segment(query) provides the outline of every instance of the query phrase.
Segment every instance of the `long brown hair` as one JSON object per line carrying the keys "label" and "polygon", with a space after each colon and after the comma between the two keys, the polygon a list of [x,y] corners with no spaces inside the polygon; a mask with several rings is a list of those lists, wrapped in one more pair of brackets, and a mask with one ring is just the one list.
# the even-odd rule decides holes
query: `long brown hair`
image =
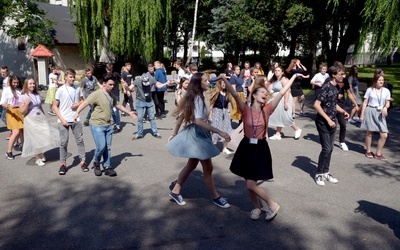
{"label": "long brown hair", "polygon": [[[17,98],[18,96],[16,92],[17,89],[22,89],[22,85],[21,81],[19,77],[15,75],[12,75],[11,77],[10,75],[8,81],[9,79],[8,86],[9,86],[14,97]],[[19,82],[17,87],[14,87],[12,83],[15,79],[16,80]]]}
{"label": "long brown hair", "polygon": [[222,88],[222,84],[223,82],[222,80],[218,80],[213,91],[210,96],[210,103],[215,103],[220,93],[220,91],[222,91],[226,93],[226,100],[230,100],[231,96],[231,95],[227,90]]}
{"label": "long brown hair", "polygon": [[204,91],[201,86],[202,76],[205,74],[201,73],[194,73],[190,80],[187,90],[186,94],[178,104],[178,106],[173,112],[173,116],[180,118],[182,118],[182,120],[185,124],[189,124],[193,121],[194,115],[195,100],[198,96],[202,101],[204,105],[204,110],[205,108],[205,104],[203,92]]}
{"label": "long brown hair", "polygon": [[384,76],[380,74],[375,74],[373,79],[371,85],[372,88],[376,88],[376,84],[380,77],[382,77],[384,80]]}
{"label": "long brown hair", "polygon": [[[29,77],[25,79],[22,89],[21,94],[27,94],[29,93],[28,86],[28,81],[32,79],[33,80],[35,80],[31,77]],[[38,94],[37,88],[37,84],[35,84],[35,89],[31,92],[34,94]]]}

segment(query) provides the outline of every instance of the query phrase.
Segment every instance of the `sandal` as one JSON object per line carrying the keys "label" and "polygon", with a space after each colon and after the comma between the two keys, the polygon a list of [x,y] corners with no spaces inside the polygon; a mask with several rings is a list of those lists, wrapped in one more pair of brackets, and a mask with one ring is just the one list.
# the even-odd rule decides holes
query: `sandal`
{"label": "sandal", "polygon": [[87,166],[86,162],[82,162],[84,163],[80,163],[81,168],[83,172],[88,172],[89,171],[88,164]]}

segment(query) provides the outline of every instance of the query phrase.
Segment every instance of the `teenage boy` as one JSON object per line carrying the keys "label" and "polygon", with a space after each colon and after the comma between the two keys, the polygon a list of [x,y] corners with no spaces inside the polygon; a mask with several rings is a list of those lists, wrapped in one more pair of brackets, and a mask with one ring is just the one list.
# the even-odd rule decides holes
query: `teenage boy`
{"label": "teenage boy", "polygon": [[[113,64],[109,63],[106,66],[106,74],[103,75],[103,82],[104,84],[104,79],[108,79],[110,76],[114,76],[115,80],[116,79],[111,92],[116,98],[118,103],[120,100],[120,90],[119,85],[120,87],[121,78],[120,74],[116,72],[113,72]],[[118,133],[122,131],[121,123],[121,119],[119,111],[116,107],[112,107],[112,115],[114,123],[113,132],[114,133]]]}
{"label": "teenage boy", "polygon": [[61,163],[59,171],[59,175],[65,175],[67,171],[67,167],[66,163],[68,142],[69,138],[69,129],[71,129],[74,135],[78,150],[80,161],[80,165],[83,172],[88,172],[89,169],[85,161],[85,151],[82,128],[82,125],[79,116],[75,122],[74,117],[77,109],[80,104],[84,100],[83,96],[82,89],[74,85],[74,83],[76,72],[72,69],[67,69],[65,72],[65,84],[57,89],[54,102],[53,103],[53,110],[56,114],[58,118],[58,124],[60,139],[60,159]]}
{"label": "teenage boy", "polygon": [[[93,75],[92,69],[88,68],[85,71],[85,77],[82,79],[81,84],[82,91],[84,92],[85,99],[93,92],[94,92],[96,87],[97,85],[100,89],[102,86],[98,81],[96,77],[94,76]],[[93,110],[93,106],[90,106],[90,108],[89,112],[88,112],[85,120],[83,123],[84,126],[89,126],[89,121]]]}
{"label": "teenage boy", "polygon": [[[122,104],[125,108],[127,103],[129,106],[131,111],[135,111],[133,103],[133,97],[131,92],[129,88],[129,86],[131,86],[133,80],[132,79],[131,68],[131,64],[130,62],[126,62],[125,65],[123,72],[121,72],[121,77],[124,82],[128,85],[128,88],[124,87],[124,84],[122,87],[124,95],[124,98]],[[122,111],[121,115],[124,116],[126,115]]]}
{"label": "teenage boy", "polygon": [[135,87],[136,89],[136,110],[138,118],[138,124],[137,126],[138,130],[137,135],[132,140],[144,138],[143,130],[144,116],[146,112],[147,118],[149,119],[152,132],[153,136],[160,139],[162,138],[158,132],[154,114],[154,103],[151,94],[151,89],[155,84],[157,88],[158,87],[162,87],[167,85],[156,82],[154,78],[148,73],[144,73],[141,77],[136,77],[133,85],[128,87],[126,83],[124,83],[125,87],[132,89]]}
{"label": "teenage boy", "polygon": [[[165,103],[164,99],[165,91],[167,91],[167,86],[169,82],[167,79],[166,73],[164,69],[162,68],[161,63],[160,61],[156,61],[154,62],[155,72],[155,80],[160,84],[156,84],[156,94],[158,102],[156,104],[156,117],[161,118],[166,118],[167,113],[165,109]],[[164,86],[162,87],[157,87],[159,86]]]}
{"label": "teenage boy", "polygon": [[316,184],[320,186],[324,186],[326,181],[333,183],[338,183],[338,180],[330,174],[330,165],[331,157],[334,146],[335,136],[336,130],[337,112],[343,113],[344,117],[347,119],[350,115],[337,104],[338,96],[337,84],[342,82],[345,75],[344,69],[340,67],[331,66],[328,71],[331,80],[321,88],[315,101],[314,106],[317,112],[317,116],[315,121],[319,136],[322,149],[319,156],[318,164],[315,179]]}

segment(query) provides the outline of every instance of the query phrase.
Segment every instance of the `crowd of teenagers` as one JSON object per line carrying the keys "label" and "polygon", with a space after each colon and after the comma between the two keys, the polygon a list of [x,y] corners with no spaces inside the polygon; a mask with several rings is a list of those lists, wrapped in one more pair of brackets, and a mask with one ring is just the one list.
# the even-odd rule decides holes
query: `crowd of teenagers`
{"label": "crowd of teenagers", "polygon": [[[6,137],[9,141],[5,155],[10,160],[14,159],[13,150],[22,151],[21,157],[35,157],[35,163],[39,166],[45,165],[46,157],[42,154],[50,148],[59,147],[59,175],[65,175],[69,168],[67,162],[67,150],[70,129],[74,137],[80,161],[79,165],[83,172],[89,172],[83,135],[83,126],[89,126],[96,146],[92,167],[96,176],[117,176],[110,160],[112,135],[122,131],[120,114],[137,118],[137,133],[132,140],[139,140],[145,136],[143,126],[149,120],[152,137],[162,139],[157,129],[156,119],[165,118],[168,112],[165,108],[164,95],[170,85],[176,85],[175,98],[176,109],[171,114],[177,120],[172,135],[168,138],[167,149],[170,154],[189,159],[171,188],[169,197],[179,205],[186,205],[180,193],[186,180],[200,162],[202,166],[204,181],[213,198],[213,203],[222,208],[230,208],[227,199],[221,196],[215,186],[212,174],[213,170],[212,158],[221,153],[216,143],[223,142],[222,152],[229,155],[234,154],[230,167],[231,172],[245,179],[245,185],[254,208],[249,216],[256,221],[263,212],[266,220],[273,220],[281,207],[257,182],[262,180],[273,181],[272,157],[267,140],[282,140],[282,127],[291,127],[294,131],[294,139],[298,140],[303,132],[294,122],[297,114],[305,116],[304,105],[305,97],[302,87],[302,80],[311,77],[299,59],[293,59],[286,69],[274,62],[267,73],[258,62],[252,67],[246,61],[243,68],[228,62],[226,72],[210,80],[207,74],[198,72],[197,64],[188,65],[184,68],[179,60],[173,64],[178,74],[168,81],[166,71],[161,62],[157,61],[148,65],[147,72],[135,77],[131,74],[131,63],[126,63],[119,73],[115,71],[112,64],[106,64],[106,72],[100,82],[93,74],[92,69],[87,69],[80,85],[75,84],[76,72],[72,69],[62,70],[55,65],[49,76],[49,88],[44,102],[51,106],[48,114],[57,116],[58,128],[52,127],[43,110],[38,86],[30,76],[22,83],[17,75],[10,75],[7,66],[0,67],[3,84],[0,104],[3,108],[2,119],[11,133]],[[371,86],[366,91],[362,100],[358,88],[359,80],[357,66],[352,66],[347,77],[345,68],[339,61],[330,67],[321,63],[318,73],[310,79],[315,95],[313,107],[316,111],[315,125],[318,132],[322,149],[319,155],[315,179],[317,185],[324,186],[325,182],[338,183],[338,179],[330,173],[330,163],[335,140],[336,126],[340,126],[339,143],[341,150],[349,150],[345,142],[347,120],[351,123],[361,122],[361,128],[366,130],[365,145],[365,157],[387,160],[381,153],[388,135],[386,117],[393,101],[388,85],[384,80],[384,70],[376,69]],[[241,138],[235,153],[227,147],[233,137],[232,120],[237,120],[243,131],[235,134]],[[380,136],[374,153],[371,148],[373,132],[378,132]],[[83,122],[78,114],[88,106],[89,110]],[[276,133],[268,137],[268,127],[276,127]],[[123,95],[123,102],[119,103],[121,91]],[[348,102],[353,105],[348,111]],[[300,109],[296,114],[297,102]]]}

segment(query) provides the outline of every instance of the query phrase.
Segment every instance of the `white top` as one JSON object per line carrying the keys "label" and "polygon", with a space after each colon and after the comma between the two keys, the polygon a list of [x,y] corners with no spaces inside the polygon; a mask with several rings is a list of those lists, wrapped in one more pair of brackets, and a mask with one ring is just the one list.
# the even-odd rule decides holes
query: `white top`
{"label": "white top", "polygon": [[49,87],[56,88],[58,87],[58,83],[57,85],[58,79],[58,75],[54,74],[55,73],[50,73],[49,76]]}
{"label": "white top", "polygon": [[274,73],[271,69],[268,73],[267,78],[268,81],[271,80],[274,74]]}
{"label": "white top", "polygon": [[206,122],[208,121],[209,113],[209,108],[205,103],[200,97],[201,96],[197,96],[195,99],[194,103],[195,103],[194,113],[194,117],[195,119],[200,118],[204,120]]}
{"label": "white top", "polygon": [[3,91],[0,102],[0,106],[2,104],[8,104],[13,107],[19,107],[19,96],[21,95],[21,91],[20,89],[16,89],[17,98],[16,96],[15,98],[11,90],[11,87],[6,87]]}
{"label": "white top", "polygon": [[321,83],[322,85],[329,76],[327,73],[323,74],[321,73],[317,73],[311,80],[310,82]]}
{"label": "white top", "polygon": [[390,100],[390,92],[387,88],[383,87],[381,87],[381,91],[379,93],[376,88],[369,87],[371,88],[368,88],[364,96],[364,99],[368,99],[368,101],[367,105],[375,107],[384,107],[386,103],[387,100]]}
{"label": "white top", "polygon": [[[67,84],[64,84],[64,85],[57,89],[57,91],[55,95],[55,99],[59,101],[59,110],[61,114],[62,117],[68,122],[74,122],[74,116],[76,112],[76,109],[72,111],[71,107],[73,103],[78,103],[83,96],[82,89],[74,85],[72,87]],[[81,121],[79,115],[77,121]],[[58,118],[58,122],[62,122],[59,120]]]}
{"label": "white top", "polygon": [[3,90],[4,90],[7,85],[9,78],[9,76],[7,76],[7,77],[3,79],[3,86],[2,84]]}
{"label": "white top", "polygon": [[181,67],[178,71],[178,79],[181,79],[181,77],[185,76],[185,72]]}

